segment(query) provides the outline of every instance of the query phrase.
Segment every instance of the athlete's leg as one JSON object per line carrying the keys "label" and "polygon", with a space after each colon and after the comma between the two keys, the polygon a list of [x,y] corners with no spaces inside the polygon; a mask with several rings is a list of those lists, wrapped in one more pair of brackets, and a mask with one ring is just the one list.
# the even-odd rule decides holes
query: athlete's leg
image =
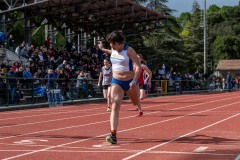
{"label": "athlete's leg", "polygon": [[107,99],[108,89],[103,89],[103,95],[104,99]]}
{"label": "athlete's leg", "polygon": [[108,106],[107,111],[111,111],[110,105],[111,103],[111,98],[110,93],[111,95],[111,86],[109,86],[107,90],[107,104]]}
{"label": "athlete's leg", "polygon": [[138,84],[137,86],[132,89],[130,89],[126,92],[128,96],[131,100],[131,101],[135,107],[136,105],[137,107],[139,112],[138,116],[144,115],[143,114],[141,107],[140,99],[139,95],[140,97],[140,92]]}
{"label": "athlete's leg", "polygon": [[146,93],[145,89],[140,89],[140,100],[146,99],[145,98],[146,96],[145,91]]}
{"label": "athlete's leg", "polygon": [[122,99],[123,99],[124,93],[123,89],[118,85],[117,84],[113,84],[111,87],[110,98],[111,96],[112,109],[111,113],[110,120],[111,131],[117,131],[118,121],[119,117],[119,113]]}
{"label": "athlete's leg", "polygon": [[139,86],[137,84],[134,88],[130,89],[126,92],[128,96],[133,104],[133,105],[137,106],[140,100],[139,96],[140,94]]}

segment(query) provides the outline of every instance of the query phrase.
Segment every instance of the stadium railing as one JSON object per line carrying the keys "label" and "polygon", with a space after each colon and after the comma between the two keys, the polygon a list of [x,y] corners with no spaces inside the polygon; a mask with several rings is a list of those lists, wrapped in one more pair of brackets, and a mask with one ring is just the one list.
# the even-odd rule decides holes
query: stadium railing
{"label": "stadium railing", "polygon": [[[98,79],[86,79],[82,80],[72,79],[67,80],[65,79],[58,79],[36,78],[30,79],[22,78],[14,78],[17,80],[17,84],[16,91],[14,95],[14,101],[12,101],[11,90],[11,78],[2,76],[0,79],[0,107],[5,106],[20,105],[24,105],[46,103],[48,103],[47,92],[53,89],[61,90],[61,96],[63,103],[71,101],[74,103],[80,100],[83,101],[89,99],[103,98],[102,91],[102,87],[97,87]],[[154,96],[174,95],[179,94],[189,94],[203,92],[220,92],[224,90],[220,81],[218,85],[211,86],[212,82],[207,80],[179,81],[168,81],[152,80],[152,87],[148,89],[149,97]],[[79,81],[79,86],[77,86],[77,81]]]}

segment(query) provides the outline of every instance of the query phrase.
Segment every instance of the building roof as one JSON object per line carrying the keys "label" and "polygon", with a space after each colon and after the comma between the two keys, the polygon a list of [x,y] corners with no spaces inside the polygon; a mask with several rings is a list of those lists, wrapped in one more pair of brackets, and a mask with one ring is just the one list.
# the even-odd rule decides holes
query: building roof
{"label": "building roof", "polygon": [[234,60],[220,60],[217,66],[216,70],[221,71],[240,71],[240,60],[236,59]]}
{"label": "building roof", "polygon": [[[26,19],[31,21],[31,25],[27,26],[32,28],[47,24],[52,24],[58,30],[64,29],[62,27],[70,28],[74,31],[78,32],[80,28],[84,29],[86,32],[90,33],[94,30],[98,32],[107,32],[118,29],[126,29],[130,28],[135,24],[143,25],[143,27],[150,26],[148,27],[154,26],[158,27],[160,21],[168,18],[162,14],[149,9],[142,6],[130,0],[37,0],[29,0],[27,1],[23,0],[19,0],[15,1],[14,6],[9,6],[10,0],[0,1],[0,15],[5,13],[6,17],[6,23],[15,23],[17,16],[13,17],[11,13],[17,10],[23,13],[27,13],[24,17],[19,16],[18,18]],[[142,26],[138,27],[141,28]]]}

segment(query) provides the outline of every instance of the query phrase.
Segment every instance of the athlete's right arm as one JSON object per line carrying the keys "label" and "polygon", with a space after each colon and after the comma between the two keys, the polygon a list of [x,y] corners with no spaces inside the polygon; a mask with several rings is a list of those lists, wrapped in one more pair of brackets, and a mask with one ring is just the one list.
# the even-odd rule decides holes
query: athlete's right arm
{"label": "athlete's right arm", "polygon": [[147,79],[149,87],[150,89],[151,87],[151,85],[152,73],[149,68],[145,65],[144,66],[144,70],[147,75],[148,75]]}
{"label": "athlete's right arm", "polygon": [[100,87],[100,83],[103,75],[102,72],[100,72],[99,77],[98,83],[98,87]]}
{"label": "athlete's right arm", "polygon": [[102,41],[99,41],[98,43],[98,47],[101,51],[105,53],[110,54],[112,53],[112,50],[107,49],[103,48],[103,46]]}

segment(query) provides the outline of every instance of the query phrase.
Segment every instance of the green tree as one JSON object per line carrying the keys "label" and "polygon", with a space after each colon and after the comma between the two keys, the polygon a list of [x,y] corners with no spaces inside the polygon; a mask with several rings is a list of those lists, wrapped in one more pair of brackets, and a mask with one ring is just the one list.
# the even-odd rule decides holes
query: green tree
{"label": "green tree", "polygon": [[214,61],[214,65],[216,66],[218,64],[219,60],[226,59],[239,59],[240,57],[240,37],[238,36],[227,35],[223,36],[218,36],[212,45],[212,49]]}
{"label": "green tree", "polygon": [[185,19],[185,25],[181,28],[183,28],[181,34],[180,32],[180,36],[183,38],[184,44],[184,52],[185,58],[187,62],[186,65],[189,70],[187,71],[190,72],[195,72],[196,70],[203,71],[203,37],[202,18],[202,12],[199,5],[197,1],[194,1],[193,5],[192,14],[190,15],[186,13],[181,17]]}
{"label": "green tree", "polygon": [[182,12],[184,13],[181,13],[179,17],[177,19],[178,24],[182,27],[180,28],[183,29],[188,22],[189,24],[189,22],[191,19],[191,13],[187,12]]}
{"label": "green tree", "polygon": [[[146,30],[142,37],[144,43],[143,44],[145,48],[146,49],[144,53],[142,53],[149,61],[152,65],[152,68],[155,69],[160,65],[165,64],[169,68],[177,63],[179,64],[179,68],[184,68],[184,60],[182,52],[182,41],[178,34],[180,31],[180,27],[175,17],[171,16],[168,16],[168,19],[163,21],[159,24],[157,25],[156,29],[152,30]],[[144,1],[145,6],[146,6],[151,9],[153,9],[165,15],[171,15],[171,14],[173,10],[169,9],[165,4],[169,0],[147,0],[149,1]]]}
{"label": "green tree", "polygon": [[[214,5],[209,8],[207,12],[208,36],[209,49],[208,54],[211,55],[212,60],[214,65],[213,66],[215,67],[221,59],[231,59],[235,57],[236,58],[238,57],[236,51],[237,46],[235,45],[238,41],[237,39],[237,35],[240,30],[240,6],[236,6],[230,7],[226,6],[221,8],[218,8],[218,7]],[[229,42],[226,41],[229,40]],[[228,46],[225,45],[228,44]]]}

